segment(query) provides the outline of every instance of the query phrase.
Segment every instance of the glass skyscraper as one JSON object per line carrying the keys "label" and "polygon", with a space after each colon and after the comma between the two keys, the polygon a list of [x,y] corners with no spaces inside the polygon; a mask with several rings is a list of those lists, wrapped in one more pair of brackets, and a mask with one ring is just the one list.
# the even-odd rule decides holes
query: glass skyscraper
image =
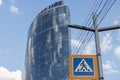
{"label": "glass skyscraper", "polygon": [[25,62],[25,80],[69,80],[69,63],[70,45],[70,32],[67,26],[69,24],[70,20],[69,10],[68,6],[63,3],[63,1],[59,1],[49,6],[41,11],[35,18],[31,24],[30,29],[29,27],[28,35],[27,48]]}

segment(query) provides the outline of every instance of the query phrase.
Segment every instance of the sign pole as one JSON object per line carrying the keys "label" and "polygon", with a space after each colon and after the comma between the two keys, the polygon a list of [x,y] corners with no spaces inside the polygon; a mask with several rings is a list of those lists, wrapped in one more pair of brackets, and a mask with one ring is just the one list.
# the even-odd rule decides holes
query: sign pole
{"label": "sign pole", "polygon": [[95,36],[95,40],[96,50],[98,65],[98,69],[99,75],[98,73],[99,77],[98,80],[104,80],[103,75],[102,61],[101,56],[100,44],[99,39],[99,34],[97,22],[97,16],[94,12],[93,17],[93,21],[95,32],[94,31]]}
{"label": "sign pole", "polygon": [[86,31],[90,31],[94,33],[95,37],[96,51],[97,56],[97,60],[98,66],[97,64],[98,68],[98,76],[99,74],[98,80],[104,80],[103,73],[102,63],[101,54],[100,47],[99,36],[99,32],[111,30],[120,29],[120,25],[111,26],[98,28],[97,20],[97,16],[94,12],[93,17],[93,21],[94,27],[88,27],[90,26],[86,27],[88,26],[76,25],[68,25],[68,27],[72,28],[81,29]]}

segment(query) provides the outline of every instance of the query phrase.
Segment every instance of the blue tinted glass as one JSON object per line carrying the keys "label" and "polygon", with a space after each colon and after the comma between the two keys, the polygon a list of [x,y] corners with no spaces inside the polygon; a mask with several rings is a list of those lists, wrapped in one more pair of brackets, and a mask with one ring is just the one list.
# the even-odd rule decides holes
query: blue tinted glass
{"label": "blue tinted glass", "polygon": [[[46,11],[44,14],[38,15],[39,16],[35,18],[31,25],[30,29],[29,29],[27,49],[26,53],[25,70],[25,80],[65,80],[69,78],[69,63],[68,65],[69,59],[69,53],[70,55],[69,46],[69,38],[70,40],[69,34],[69,30],[67,26],[68,23],[69,25],[69,14],[68,7],[66,6],[63,6],[55,8],[55,12],[54,13],[53,9]],[[56,6],[59,4],[57,3],[53,4]],[[61,2],[58,3],[61,4]],[[60,18],[61,17],[63,18]]]}

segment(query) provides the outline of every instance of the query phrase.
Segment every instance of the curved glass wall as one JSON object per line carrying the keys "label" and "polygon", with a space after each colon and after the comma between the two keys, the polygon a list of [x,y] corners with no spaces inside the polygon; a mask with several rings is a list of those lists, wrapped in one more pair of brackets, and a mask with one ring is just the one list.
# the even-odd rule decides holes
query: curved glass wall
{"label": "curved glass wall", "polygon": [[67,26],[69,23],[69,10],[67,6],[65,5],[59,5],[61,6],[54,7],[51,9],[45,11],[37,15],[37,16],[32,23],[29,29],[28,38],[27,49],[25,63],[25,80],[69,80],[69,57],[70,51],[69,51],[70,46],[69,46],[70,41],[69,30]]}

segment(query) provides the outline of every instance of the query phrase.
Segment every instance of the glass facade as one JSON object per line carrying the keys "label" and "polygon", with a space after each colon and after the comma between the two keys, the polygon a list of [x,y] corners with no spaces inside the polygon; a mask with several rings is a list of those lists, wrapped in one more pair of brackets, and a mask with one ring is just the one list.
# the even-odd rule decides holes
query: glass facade
{"label": "glass facade", "polygon": [[[43,11],[39,13],[33,21],[29,29],[28,34],[27,48],[25,62],[25,79],[23,80],[69,80],[69,63],[70,45],[70,32],[67,26],[69,23],[70,22],[69,12],[68,6],[62,3],[61,4],[57,3],[55,4],[59,6],[50,6]],[[52,8],[49,8],[50,7]]]}

